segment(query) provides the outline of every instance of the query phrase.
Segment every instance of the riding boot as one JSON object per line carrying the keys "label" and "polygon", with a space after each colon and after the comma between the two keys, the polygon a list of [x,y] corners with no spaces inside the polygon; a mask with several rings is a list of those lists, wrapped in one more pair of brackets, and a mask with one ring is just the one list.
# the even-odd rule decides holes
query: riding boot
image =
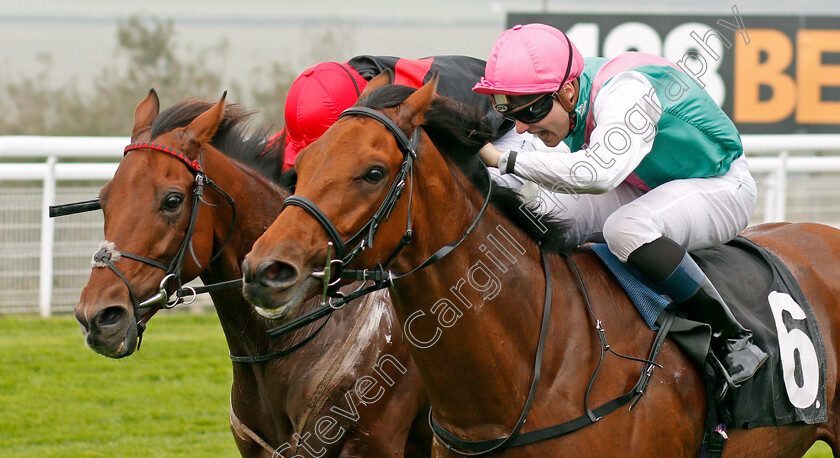
{"label": "riding boot", "polygon": [[688,318],[708,324],[712,327],[712,348],[728,375],[728,383],[735,387],[754,376],[756,372],[766,361],[769,356],[752,342],[752,332],[744,328],[737,320],[714,286],[711,282],[682,246],[664,236],[638,248],[628,257],[628,262],[656,283],[670,296],[674,303],[682,306]]}

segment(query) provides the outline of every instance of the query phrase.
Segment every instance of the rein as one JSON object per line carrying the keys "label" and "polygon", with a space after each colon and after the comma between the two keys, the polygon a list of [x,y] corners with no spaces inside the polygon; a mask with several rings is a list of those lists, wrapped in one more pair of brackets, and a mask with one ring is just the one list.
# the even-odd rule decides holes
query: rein
{"label": "rein", "polygon": [[[327,260],[331,263],[338,261],[338,276],[365,249],[372,246],[374,237],[382,221],[388,219],[404,189],[407,177],[411,174],[413,162],[417,156],[416,151],[420,141],[420,126],[416,127],[410,139],[406,137],[402,131],[390,118],[379,112],[366,107],[351,107],[342,112],[338,119],[351,115],[356,115],[373,118],[385,126],[392,134],[397,142],[399,148],[404,154],[404,160],[383,201],[367,223],[345,242],[341,237],[337,228],[321,210],[310,200],[304,197],[296,195],[290,196],[284,203],[283,208],[290,205],[301,207],[316,219],[325,230],[336,248],[338,260]],[[412,236],[409,211],[409,219],[406,232],[398,246],[388,259],[393,259],[410,240]],[[348,250],[348,245],[355,244],[354,248]]]}
{"label": "rein", "polygon": [[[137,149],[151,149],[169,154],[183,162],[195,174],[195,186],[193,192],[191,213],[185,238],[176,255],[168,265],[150,258],[118,250],[111,244],[102,247],[93,256],[94,262],[110,269],[121,279],[128,289],[138,328],[138,350],[142,341],[142,334],[146,326],[140,315],[140,310],[157,304],[164,308],[172,308],[181,303],[190,303],[200,294],[240,287],[243,283],[241,278],[195,287],[181,285],[180,273],[188,248],[198,266],[191,244],[200,201],[211,206],[203,198],[203,191],[205,184],[221,195],[229,203],[233,214],[231,224],[222,245],[209,261],[210,264],[219,257],[230,239],[237,219],[236,203],[224,189],[217,185],[204,172],[199,160],[191,160],[181,152],[168,146],[147,142],[129,144],[124,150],[124,154]],[[158,293],[139,303],[130,282],[114,264],[120,257],[125,257],[163,270],[166,274],[160,284]],[[328,318],[306,338],[290,347],[268,355],[250,356],[229,355],[233,362],[248,363],[263,362],[287,356],[311,341],[326,325]],[[50,207],[50,217],[60,216],[101,209],[98,199],[82,202]],[[167,283],[174,278],[178,284],[174,300],[169,301]],[[189,302],[182,299],[188,295],[193,295]],[[111,261],[115,254],[117,259]]]}
{"label": "rein", "polygon": [[[662,367],[655,361],[673,322],[674,311],[665,312],[648,359],[625,356],[611,349],[601,322],[594,315],[584,281],[572,258],[568,255],[564,255],[575,272],[589,315],[595,322],[595,329],[601,344],[599,361],[586,389],[584,397],[585,414],[566,422],[526,433],[520,434],[532,407],[541,375],[541,366],[550,319],[552,296],[550,265],[546,253],[541,249],[541,254],[546,285],[543,315],[535,358],[533,376],[524,407],[510,434],[503,438],[479,441],[465,441],[458,438],[435,422],[431,408],[428,421],[435,437],[451,452],[464,456],[478,456],[500,451],[506,448],[530,444],[573,432],[593,423],[631,401],[631,411],[640,399],[649,383],[655,367]],[[420,129],[416,128],[410,140],[390,118],[379,112],[365,107],[351,107],[339,116],[358,115],[376,119],[393,134],[405,159],[382,203],[367,223],[346,242],[341,239],[338,229],[314,202],[301,196],[290,196],[284,204],[301,207],[319,223],[331,239],[328,249],[328,257],[324,270],[312,275],[324,277],[324,297],[338,298],[337,305],[331,301],[313,312],[267,332],[273,337],[281,336],[333,312],[355,298],[393,285],[394,281],[409,275],[438,261],[452,251],[474,230],[489,205],[492,180],[484,203],[476,218],[458,240],[438,250],[418,266],[403,274],[395,274],[384,269],[383,264],[378,264],[374,271],[345,269],[367,247],[372,246],[373,238],[383,218],[387,220],[404,187],[406,176],[411,174],[413,161],[417,156],[416,149],[419,144]],[[630,391],[592,410],[589,406],[590,391],[599,372],[606,352],[611,352],[617,356],[646,364],[637,382]],[[341,279],[375,282],[370,286],[361,288],[350,294],[338,294],[334,289]],[[384,264],[388,265],[411,239],[410,211],[411,199],[410,193],[407,228],[403,238]],[[338,264],[338,280],[331,282],[331,270],[334,263]],[[330,249],[334,244],[339,258],[333,260]],[[348,252],[347,245],[358,239],[357,245]]]}
{"label": "rein", "polygon": [[[197,294],[237,287],[241,285],[241,278],[200,287],[183,286],[180,279],[181,270],[188,250],[197,264],[200,266],[192,249],[192,240],[200,202],[210,205],[203,200],[204,186],[208,186],[224,198],[231,207],[233,214],[230,228],[220,248],[209,260],[211,264],[222,252],[229,240],[236,222],[236,204],[229,194],[207,177],[199,161],[193,160],[174,148],[150,142],[139,142],[128,145],[124,150],[124,155],[136,149],[149,149],[166,153],[182,161],[195,176],[195,184],[192,195],[192,206],[185,238],[175,256],[168,265],[154,259],[116,249],[113,243],[105,242],[93,256],[94,267],[107,267],[121,279],[128,289],[138,329],[138,350],[146,324],[139,310],[155,306],[171,308],[181,303],[192,303]],[[131,259],[165,271],[165,275],[160,284],[158,292],[140,303],[127,277],[113,264],[122,257]],[[50,216],[54,217],[101,209],[98,199],[82,202],[50,207]],[[174,300],[170,301],[167,284],[173,278],[177,283]],[[188,295],[193,295],[188,302],[182,299]]]}
{"label": "rein", "polygon": [[[268,334],[274,338],[280,337],[323,317],[342,307],[347,303],[361,296],[392,286],[394,281],[412,274],[440,260],[461,244],[474,229],[485,212],[489,204],[492,187],[491,180],[484,203],[475,219],[459,239],[439,249],[418,266],[405,273],[397,274],[385,270],[384,265],[388,265],[410,241],[413,235],[411,227],[410,211],[412,190],[409,195],[409,207],[406,230],[399,243],[384,264],[378,264],[376,269],[351,270],[344,268],[350,263],[363,251],[373,243],[373,238],[383,219],[387,221],[406,184],[406,177],[411,175],[413,162],[417,155],[416,151],[420,138],[420,128],[416,127],[410,140],[406,137],[403,132],[390,118],[379,112],[366,107],[351,107],[344,111],[340,117],[355,115],[373,118],[383,124],[394,136],[400,149],[404,155],[404,160],[389,190],[380,206],[365,225],[346,242],[342,240],[338,230],[322,210],[310,200],[304,197],[295,195],[288,197],[284,203],[284,208],[288,205],[299,206],[311,215],[324,228],[337,250],[338,258],[333,260],[329,255],[323,272],[314,272],[314,276],[323,276],[325,285],[324,296],[321,307],[285,324],[269,330]],[[374,282],[348,294],[340,293],[336,288],[340,280]],[[337,280],[331,281],[332,264],[338,264]],[[355,247],[348,252],[346,246],[359,238]],[[338,299],[327,301],[326,296]],[[368,237],[363,237],[366,230]]]}
{"label": "rein", "polygon": [[[541,361],[544,349],[551,308],[551,275],[545,252],[541,251],[545,275],[546,287],[544,309],[534,366],[534,373],[528,397],[519,419],[509,435],[503,438],[478,441],[465,441],[455,436],[435,422],[430,409],[429,416],[429,423],[434,435],[450,452],[463,456],[481,456],[506,448],[526,445],[557,437],[576,431],[596,422],[631,401],[630,411],[634,408],[647,388],[655,368],[663,366],[655,362],[675,317],[675,310],[666,310],[662,313],[660,326],[647,359],[626,356],[614,351],[607,342],[605,330],[600,321],[594,315],[583,278],[570,255],[564,255],[575,272],[587,310],[596,324],[595,329],[601,343],[599,362],[587,386],[584,397],[585,414],[560,424],[521,434],[519,433],[527,418],[533,403],[533,398],[540,379]],[[637,382],[630,391],[592,410],[589,406],[590,391],[599,372],[606,352],[610,352],[621,358],[637,361],[646,364]]]}

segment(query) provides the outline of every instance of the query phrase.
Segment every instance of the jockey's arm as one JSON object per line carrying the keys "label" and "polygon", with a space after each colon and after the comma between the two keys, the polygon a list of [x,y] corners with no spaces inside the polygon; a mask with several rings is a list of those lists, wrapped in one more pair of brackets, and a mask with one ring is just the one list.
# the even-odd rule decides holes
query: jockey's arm
{"label": "jockey's arm", "polygon": [[[569,154],[534,151],[519,152],[516,159],[514,174],[537,183],[549,189],[568,189],[578,193],[602,193],[612,190],[627,178],[651,150],[656,133],[653,129],[641,130],[632,126],[642,125],[633,115],[641,118],[640,110],[645,113],[653,126],[658,122],[662,108],[657,96],[650,97],[652,86],[645,77],[636,72],[628,71],[615,76],[599,92],[593,105],[595,125],[591,135],[588,148]],[[504,171],[509,153],[503,153],[499,159],[499,170]]]}

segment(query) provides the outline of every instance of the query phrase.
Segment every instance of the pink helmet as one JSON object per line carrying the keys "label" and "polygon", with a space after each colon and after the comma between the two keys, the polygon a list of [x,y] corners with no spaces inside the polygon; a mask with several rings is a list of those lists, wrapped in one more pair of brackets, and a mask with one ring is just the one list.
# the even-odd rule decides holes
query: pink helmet
{"label": "pink helmet", "polygon": [[496,94],[521,95],[554,92],[567,82],[576,79],[584,69],[584,58],[564,33],[553,27],[543,24],[535,24],[517,25],[505,31],[494,44],[486,64],[484,77],[474,86],[473,91],[480,94]]}
{"label": "pink helmet", "polygon": [[286,143],[284,162],[289,167],[293,165],[296,155],[304,148],[319,138],[338,118],[342,111],[351,106],[357,101],[367,82],[357,71],[348,65],[336,62],[323,62],[305,70],[291,85],[285,101]]}

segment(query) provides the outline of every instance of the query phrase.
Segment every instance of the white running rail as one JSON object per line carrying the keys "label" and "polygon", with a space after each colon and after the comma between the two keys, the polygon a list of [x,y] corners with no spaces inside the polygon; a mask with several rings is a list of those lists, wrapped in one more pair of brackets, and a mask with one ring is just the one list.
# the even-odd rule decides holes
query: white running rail
{"label": "white running rail", "polygon": [[[36,274],[38,281],[39,312],[43,316],[49,316],[55,307],[53,293],[55,277],[55,223],[48,216],[48,207],[56,202],[57,185],[63,182],[89,182],[90,195],[77,200],[96,199],[96,189],[113,176],[124,148],[130,141],[128,137],[57,137],[35,136],[0,136],[0,196],[15,196],[15,190],[34,190],[32,183],[41,183],[40,218],[40,241],[27,241],[26,245],[39,244],[36,251],[33,245],[28,253],[8,255],[20,242],[4,235],[6,221],[15,221],[15,212],[21,213],[19,207],[0,207],[0,247],[8,247],[0,252],[0,289],[6,292],[5,296],[17,294],[21,301],[31,301],[32,288],[7,286],[3,283],[19,274],[15,269],[24,271],[23,260],[38,256],[38,270],[28,272],[29,279],[21,284],[32,283]],[[789,212],[791,174],[807,174],[824,176],[822,180],[804,180],[806,184],[818,181],[828,188],[823,200],[840,203],[840,134],[804,134],[800,135],[746,135],[742,137],[745,150],[750,158],[750,167],[759,179],[763,213],[760,221],[785,221]],[[27,311],[26,305],[5,304],[0,296],[0,313],[10,311]],[[82,285],[86,276],[79,273],[87,267],[82,261],[81,267],[65,275],[80,277],[75,282]],[[8,227],[29,231],[35,224],[14,226],[12,222]],[[73,305],[68,299],[56,309],[65,311]],[[839,225],[840,219],[832,219],[823,223]],[[77,291],[82,287],[72,286],[65,289]],[[84,260],[84,256],[74,256]]]}

